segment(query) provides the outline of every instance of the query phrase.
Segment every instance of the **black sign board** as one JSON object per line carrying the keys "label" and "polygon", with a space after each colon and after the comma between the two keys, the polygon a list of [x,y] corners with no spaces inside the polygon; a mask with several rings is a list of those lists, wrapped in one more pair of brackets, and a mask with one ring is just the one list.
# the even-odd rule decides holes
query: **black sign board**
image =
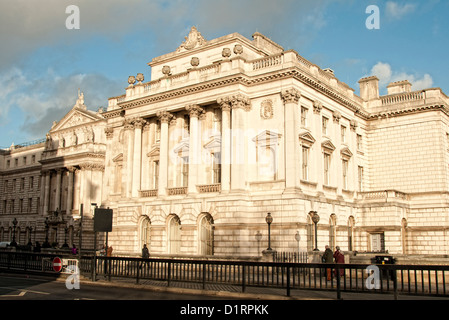
{"label": "black sign board", "polygon": [[112,230],[112,226],[113,210],[111,209],[96,208],[95,210],[94,217],[94,231],[97,232],[111,232]]}

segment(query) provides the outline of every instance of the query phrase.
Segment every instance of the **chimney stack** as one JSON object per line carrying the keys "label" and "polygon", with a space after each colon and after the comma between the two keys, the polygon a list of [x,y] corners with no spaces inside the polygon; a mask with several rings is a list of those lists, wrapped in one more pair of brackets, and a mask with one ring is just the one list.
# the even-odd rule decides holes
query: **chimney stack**
{"label": "chimney stack", "polygon": [[363,78],[359,80],[360,92],[360,96],[363,100],[368,101],[379,98],[379,79],[375,76],[371,76],[369,77]]}

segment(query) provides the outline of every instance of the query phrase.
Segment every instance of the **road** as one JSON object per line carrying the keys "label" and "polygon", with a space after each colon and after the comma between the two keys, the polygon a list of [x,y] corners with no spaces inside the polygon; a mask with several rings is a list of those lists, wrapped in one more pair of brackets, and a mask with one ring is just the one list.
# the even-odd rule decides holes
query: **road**
{"label": "road", "polygon": [[43,277],[30,277],[22,275],[10,275],[0,274],[0,300],[87,300],[179,300],[215,300],[220,298],[214,297],[209,297],[202,295],[183,294],[175,293],[123,287],[114,287],[81,282],[79,289],[67,289],[65,281],[58,281],[51,278],[47,279]]}

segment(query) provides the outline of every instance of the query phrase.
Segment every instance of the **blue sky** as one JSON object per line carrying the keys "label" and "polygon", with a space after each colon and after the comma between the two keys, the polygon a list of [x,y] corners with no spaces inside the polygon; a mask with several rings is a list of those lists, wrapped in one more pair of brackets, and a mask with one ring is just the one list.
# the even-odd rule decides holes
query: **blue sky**
{"label": "blue sky", "polygon": [[[124,93],[128,76],[143,72],[149,82],[150,68],[146,65],[155,57],[176,50],[194,24],[207,40],[237,32],[248,38],[256,31],[261,32],[287,49],[294,49],[302,56],[321,67],[333,69],[337,78],[358,91],[358,79],[373,74],[380,78],[381,94],[385,94],[387,84],[393,81],[408,79],[416,90],[438,86],[449,96],[448,61],[449,1],[441,0],[420,1],[332,0],[229,0],[225,1],[209,0],[38,0],[0,0],[0,146],[4,147],[45,137],[54,120],[60,120],[74,105],[79,87],[84,92],[86,105],[92,110],[107,106],[107,99]],[[66,29],[66,7],[75,4],[80,10],[80,30]],[[370,14],[365,11],[370,4],[379,7],[379,29],[367,29],[365,23]]]}

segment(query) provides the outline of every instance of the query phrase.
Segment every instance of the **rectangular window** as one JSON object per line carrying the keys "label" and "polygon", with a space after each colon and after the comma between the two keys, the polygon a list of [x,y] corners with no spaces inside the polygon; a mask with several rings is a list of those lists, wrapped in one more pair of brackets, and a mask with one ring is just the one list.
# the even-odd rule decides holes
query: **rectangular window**
{"label": "rectangular window", "polygon": [[29,189],[32,190],[33,190],[34,184],[34,176],[30,176],[29,179]]}
{"label": "rectangular window", "polygon": [[213,182],[214,184],[218,184],[221,183],[221,153],[218,152],[213,154]]}
{"label": "rectangular window", "polygon": [[372,233],[374,234],[370,234],[371,238],[371,251],[376,252],[385,252],[385,244],[384,233]]}
{"label": "rectangular window", "polygon": [[307,117],[308,109],[304,107],[301,107],[301,125],[302,127],[306,127],[307,125]]}
{"label": "rectangular window", "polygon": [[362,192],[363,188],[363,168],[362,166],[358,166],[358,191],[361,192]]}
{"label": "rectangular window", "polygon": [[328,131],[328,120],[329,122],[328,118],[327,118],[323,116],[322,119],[322,133],[323,135],[327,135]]}
{"label": "rectangular window", "polygon": [[346,128],[345,126],[341,126],[341,143],[346,143]]}
{"label": "rectangular window", "polygon": [[27,212],[30,213],[31,213],[32,209],[32,198],[29,198],[28,201],[28,208]]}
{"label": "rectangular window", "polygon": [[23,199],[19,199],[19,213],[23,213],[24,205],[24,201]]}
{"label": "rectangular window", "polygon": [[153,189],[158,189],[158,185],[159,171],[159,161],[154,161],[153,164]]}
{"label": "rectangular window", "polygon": [[25,187],[25,178],[23,177],[22,176],[20,186],[20,190],[23,191]]}
{"label": "rectangular window", "polygon": [[363,147],[362,142],[362,135],[359,134],[358,133],[356,138],[357,140],[357,149],[358,151],[362,151]]}
{"label": "rectangular window", "polygon": [[27,158],[25,155],[23,158],[23,165],[26,165],[27,163]]}
{"label": "rectangular window", "polygon": [[18,167],[18,158],[14,159],[15,163],[15,167]]}
{"label": "rectangular window", "polygon": [[10,160],[7,160],[6,164],[6,168],[9,169],[10,167],[10,162],[11,164]]}
{"label": "rectangular window", "polygon": [[309,179],[309,148],[303,146],[302,149],[302,179],[306,181],[310,180]]}
{"label": "rectangular window", "polygon": [[329,185],[330,183],[330,154],[324,153],[324,182],[323,180],[324,185]]}
{"label": "rectangular window", "polygon": [[35,163],[36,159],[36,157],[37,156],[33,155],[32,154],[31,163]]}
{"label": "rectangular window", "polygon": [[347,189],[348,187],[348,160],[343,159],[342,161],[342,165],[343,183],[343,189]]}
{"label": "rectangular window", "polygon": [[182,160],[182,171],[181,180],[182,178],[181,185],[182,187],[186,187],[188,186],[188,182],[189,164],[189,158],[187,157],[183,157]]}

